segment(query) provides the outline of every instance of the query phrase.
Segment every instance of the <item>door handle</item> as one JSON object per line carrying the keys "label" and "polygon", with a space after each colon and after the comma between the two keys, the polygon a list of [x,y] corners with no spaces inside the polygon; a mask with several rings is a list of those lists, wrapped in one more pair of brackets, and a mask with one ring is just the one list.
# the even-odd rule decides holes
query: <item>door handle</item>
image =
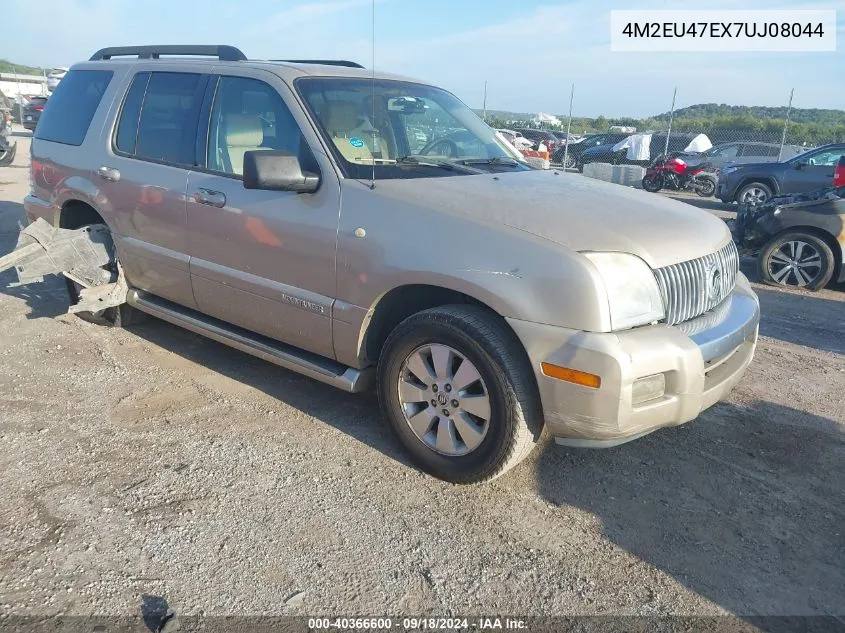
{"label": "door handle", "polygon": [[97,170],[98,175],[102,178],[109,181],[114,182],[120,180],[121,175],[119,170],[105,166],[100,166]]}
{"label": "door handle", "polygon": [[220,208],[224,207],[226,204],[226,197],[224,193],[217,191],[204,188],[200,188],[192,194],[194,199],[197,203]]}

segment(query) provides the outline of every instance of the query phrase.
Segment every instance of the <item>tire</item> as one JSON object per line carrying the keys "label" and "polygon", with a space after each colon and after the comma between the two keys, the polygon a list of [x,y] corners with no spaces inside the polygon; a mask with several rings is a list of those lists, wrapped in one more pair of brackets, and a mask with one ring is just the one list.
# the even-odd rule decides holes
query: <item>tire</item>
{"label": "tire", "polygon": [[[770,285],[798,287],[814,291],[821,289],[831,280],[835,267],[835,259],[831,248],[824,240],[815,235],[798,231],[793,231],[776,236],[763,247],[758,258],[758,270],[761,280]],[[795,268],[790,264],[796,264]]]}
{"label": "tire", "polygon": [[[452,305],[425,310],[407,318],[392,331],[383,347],[379,361],[377,382],[381,409],[393,431],[414,463],[425,472],[446,481],[458,484],[472,484],[491,480],[503,474],[527,456],[541,437],[543,421],[539,395],[529,360],[520,342],[500,317],[476,306]],[[451,362],[434,363],[435,354],[440,358],[450,358]],[[438,365],[446,371],[433,370]]]}
{"label": "tire", "polygon": [[573,169],[577,166],[577,162],[574,156],[567,154],[564,166],[565,169]]}
{"label": "tire", "polygon": [[698,178],[698,186],[696,189],[696,194],[701,197],[711,197],[715,194],[716,188],[716,181],[710,177]]}
{"label": "tire", "polygon": [[642,180],[642,186],[645,191],[655,193],[660,191],[663,187],[663,178],[660,176],[644,176]]}
{"label": "tire", "polygon": [[742,204],[755,203],[759,205],[766,201],[772,197],[772,189],[766,184],[759,182],[752,182],[743,186],[738,192],[735,199],[737,203]]}
{"label": "tire", "polygon": [[14,161],[16,154],[17,147],[17,143],[13,144],[15,145],[10,145],[9,149],[4,151],[0,151],[0,167],[10,166]]}

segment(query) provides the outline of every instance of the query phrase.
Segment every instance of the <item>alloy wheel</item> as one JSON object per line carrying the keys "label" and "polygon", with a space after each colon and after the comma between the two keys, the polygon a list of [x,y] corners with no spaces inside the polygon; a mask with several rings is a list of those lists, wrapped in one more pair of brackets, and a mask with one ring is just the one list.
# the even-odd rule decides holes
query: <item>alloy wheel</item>
{"label": "alloy wheel", "polygon": [[794,285],[800,287],[804,287],[814,282],[822,272],[822,256],[813,245],[799,240],[787,241],[771,254],[768,263],[768,272],[777,283],[784,285]]}
{"label": "alloy wheel", "polygon": [[430,449],[447,456],[462,456],[472,452],[481,444],[488,432],[491,415],[491,401],[485,382],[475,365],[464,355],[448,345],[440,344],[427,344],[413,350],[403,361],[399,375],[398,396],[405,420],[416,437]]}

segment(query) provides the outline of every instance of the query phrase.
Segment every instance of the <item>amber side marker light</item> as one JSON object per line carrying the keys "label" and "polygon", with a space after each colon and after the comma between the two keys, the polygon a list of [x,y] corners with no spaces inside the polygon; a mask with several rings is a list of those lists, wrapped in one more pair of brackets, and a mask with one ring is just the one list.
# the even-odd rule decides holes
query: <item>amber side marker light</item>
{"label": "amber side marker light", "polygon": [[541,363],[542,372],[546,376],[592,388],[599,388],[601,384],[601,380],[600,376],[577,370],[563,367],[547,363]]}

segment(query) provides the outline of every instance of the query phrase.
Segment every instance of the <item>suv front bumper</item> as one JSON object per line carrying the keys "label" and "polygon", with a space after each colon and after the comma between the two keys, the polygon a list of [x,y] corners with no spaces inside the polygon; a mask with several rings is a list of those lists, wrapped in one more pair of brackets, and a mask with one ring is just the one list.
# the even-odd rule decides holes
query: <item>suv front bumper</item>
{"label": "suv front bumper", "polygon": [[[691,420],[725,396],[741,378],[752,359],[756,345],[759,321],[759,302],[745,277],[739,273],[735,289],[719,306],[695,319],[673,326],[663,324],[610,333],[591,333],[512,319],[507,319],[525,347],[535,371],[546,423],[558,443],[586,447],[608,447],[635,439],[659,428],[678,425]],[[541,362],[598,375],[601,379],[600,387],[593,388],[549,377],[542,372]],[[665,389],[663,394],[643,402],[635,401],[634,385],[639,379],[663,374]]]}

